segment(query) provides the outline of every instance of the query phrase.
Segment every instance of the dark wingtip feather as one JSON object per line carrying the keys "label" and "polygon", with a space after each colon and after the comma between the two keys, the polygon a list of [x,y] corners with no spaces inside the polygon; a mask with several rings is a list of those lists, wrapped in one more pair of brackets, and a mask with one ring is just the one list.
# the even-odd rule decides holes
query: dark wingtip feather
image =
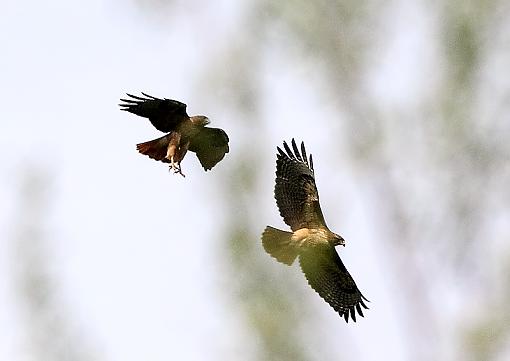
{"label": "dark wingtip feather", "polygon": [[360,302],[360,303],[365,309],[369,309],[369,308],[365,303],[364,301],[369,302],[370,302],[366,297],[361,294],[361,298],[362,298]]}
{"label": "dark wingtip feather", "polygon": [[303,162],[303,160],[297,146],[294,138],[292,138],[291,142],[295,157],[300,161]]}
{"label": "dark wingtip feather", "polygon": [[307,157],[306,151],[305,148],[303,140],[301,143],[301,149],[302,157],[303,161],[307,164],[308,167],[309,165],[309,163]]}
{"label": "dark wingtip feather", "polygon": [[147,100],[141,97],[130,94],[131,93],[126,93],[129,97],[140,100],[144,101]]}
{"label": "dark wingtip feather", "polygon": [[359,303],[357,304],[356,305],[356,309],[360,316],[363,317],[364,317],[364,315],[361,308]]}
{"label": "dark wingtip feather", "polygon": [[291,159],[295,159],[295,158],[290,148],[286,142],[284,140],[283,144],[286,152],[287,152],[287,156]]}
{"label": "dark wingtip feather", "polygon": [[[369,309],[367,305],[362,301],[364,300],[360,300],[360,301],[361,307],[362,305],[365,309]],[[369,302],[368,299],[367,301]]]}
{"label": "dark wingtip feather", "polygon": [[132,103],[130,104],[126,104],[126,106],[128,106],[132,104],[138,104],[141,102],[130,99],[119,99],[122,101],[128,103]]}
{"label": "dark wingtip feather", "polygon": [[294,138],[291,138],[291,146],[285,141],[283,141],[283,147],[281,148],[277,146],[277,159],[287,158],[291,160],[296,160],[305,164],[313,173],[314,171],[312,154],[310,154],[308,158],[304,143],[302,140],[300,150]]}
{"label": "dark wingtip feather", "polygon": [[352,307],[348,310],[350,310],[351,317],[355,323],[356,321],[356,313],[354,307]]}
{"label": "dark wingtip feather", "polygon": [[349,319],[349,313],[344,311],[343,314],[344,320],[345,318],[346,323],[348,323]]}
{"label": "dark wingtip feather", "polygon": [[286,157],[286,155],[280,147],[277,147],[278,154],[277,155],[278,158],[285,157]]}
{"label": "dark wingtip feather", "polygon": [[148,98],[150,98],[154,100],[158,100],[159,99],[155,97],[147,94],[148,93],[141,92],[141,94]]}

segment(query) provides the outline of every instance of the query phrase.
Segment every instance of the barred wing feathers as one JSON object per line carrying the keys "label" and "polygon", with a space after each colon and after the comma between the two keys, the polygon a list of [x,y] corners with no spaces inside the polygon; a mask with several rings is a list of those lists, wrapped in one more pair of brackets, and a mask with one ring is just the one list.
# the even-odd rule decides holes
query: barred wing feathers
{"label": "barred wing feathers", "polygon": [[322,228],[326,226],[319,202],[319,198],[314,176],[313,163],[312,155],[308,160],[303,141],[299,150],[293,138],[292,140],[292,150],[285,141],[284,146],[285,151],[278,147],[276,174],[275,197],[280,213],[286,224],[290,226],[293,231],[302,228]]}
{"label": "barred wing feathers", "polygon": [[355,282],[347,270],[333,246],[325,245],[320,245],[320,246],[309,248],[301,252],[299,258],[300,266],[311,287],[336,311],[348,322],[350,316],[355,323],[356,321],[356,312],[363,317],[362,307],[368,309],[364,301],[368,301],[360,292]]}

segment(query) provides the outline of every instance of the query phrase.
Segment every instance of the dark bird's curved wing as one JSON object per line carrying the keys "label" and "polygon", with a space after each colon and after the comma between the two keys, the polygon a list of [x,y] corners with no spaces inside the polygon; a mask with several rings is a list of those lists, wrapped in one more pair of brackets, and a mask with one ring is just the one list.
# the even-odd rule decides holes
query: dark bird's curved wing
{"label": "dark bird's curved wing", "polygon": [[364,301],[368,301],[361,293],[334,248],[329,245],[319,245],[319,246],[308,248],[300,253],[299,259],[301,268],[311,287],[336,311],[348,322],[349,316],[356,322],[356,312],[363,317],[362,307],[368,309]]}
{"label": "dark bird's curved wing", "polygon": [[142,93],[143,97],[127,94],[132,99],[121,99],[121,101],[125,103],[120,103],[121,110],[130,112],[139,116],[149,118],[150,121],[155,128],[163,132],[170,132],[174,130],[183,122],[189,119],[189,117],[186,111],[186,104],[180,102],[175,100],[167,99],[161,99]]}
{"label": "dark bird's curved wing", "polygon": [[221,129],[204,127],[194,136],[190,139],[189,150],[195,152],[201,164],[206,171],[209,170],[224,158],[225,154],[229,152],[229,144],[228,146],[229,139],[226,133]]}
{"label": "dark bird's curved wing", "polygon": [[301,152],[297,147],[293,138],[292,141],[292,151],[286,142],[283,143],[285,151],[278,147],[276,174],[275,197],[280,213],[284,220],[291,228],[294,231],[301,228],[321,228],[326,226],[320,206],[318,193],[315,182],[312,155],[308,161],[303,141],[301,144]]}

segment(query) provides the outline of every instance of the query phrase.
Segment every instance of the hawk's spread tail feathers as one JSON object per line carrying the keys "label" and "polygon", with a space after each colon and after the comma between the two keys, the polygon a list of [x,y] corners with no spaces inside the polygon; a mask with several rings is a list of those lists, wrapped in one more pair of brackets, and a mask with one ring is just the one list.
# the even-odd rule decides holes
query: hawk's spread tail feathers
{"label": "hawk's spread tail feathers", "polygon": [[165,157],[167,153],[167,150],[170,140],[169,134],[164,136],[147,142],[137,144],[136,147],[138,151],[142,154],[149,156],[149,157],[158,161],[169,162]]}
{"label": "hawk's spread tail feathers", "polygon": [[262,235],[262,243],[265,251],[280,262],[288,265],[292,265],[298,254],[297,250],[291,243],[292,232],[283,231],[269,226],[267,226]]}

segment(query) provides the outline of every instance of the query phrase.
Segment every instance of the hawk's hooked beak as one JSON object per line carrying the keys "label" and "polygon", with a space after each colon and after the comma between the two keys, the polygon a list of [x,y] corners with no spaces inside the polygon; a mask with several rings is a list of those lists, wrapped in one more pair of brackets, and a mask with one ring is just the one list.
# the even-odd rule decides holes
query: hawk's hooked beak
{"label": "hawk's hooked beak", "polygon": [[341,245],[345,247],[345,240],[339,235],[335,235],[336,237],[337,245]]}

